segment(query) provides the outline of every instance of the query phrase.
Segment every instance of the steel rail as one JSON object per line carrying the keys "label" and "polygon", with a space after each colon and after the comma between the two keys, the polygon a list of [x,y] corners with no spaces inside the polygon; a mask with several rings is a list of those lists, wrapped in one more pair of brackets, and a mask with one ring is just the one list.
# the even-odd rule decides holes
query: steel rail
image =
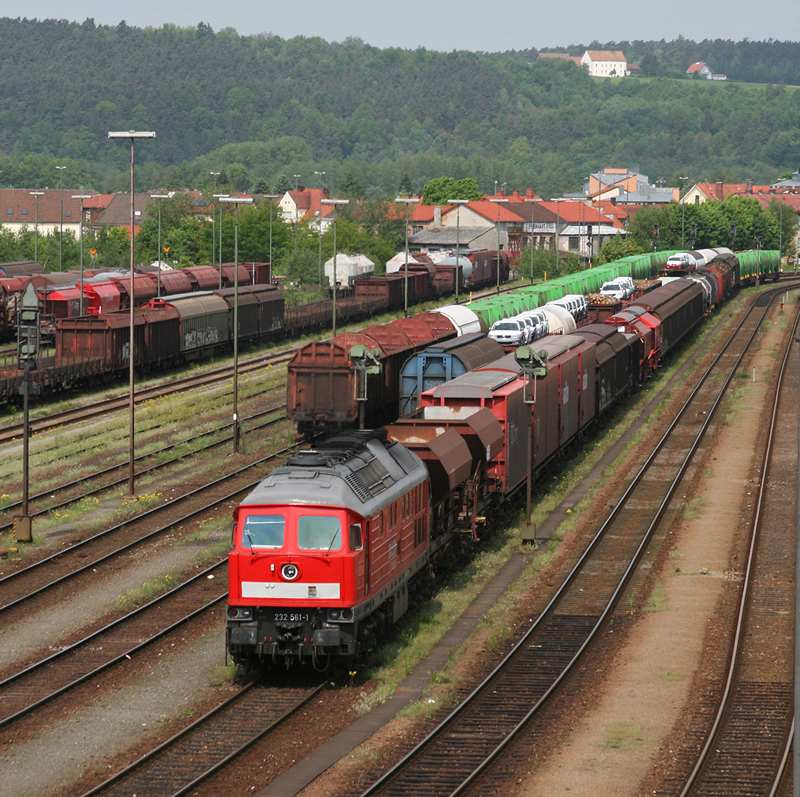
{"label": "steel rail", "polygon": [[761,468],[761,479],[756,502],[755,513],[751,524],[747,560],[741,593],[733,626],[734,634],[728,654],[728,663],[725,684],[711,728],[694,766],[681,791],[679,797],[688,797],[697,782],[701,771],[708,761],[711,750],[717,746],[724,718],[735,686],[739,668],[739,656],[743,642],[743,635],[745,631],[749,604],[751,600],[756,564],[756,558],[760,541],[761,521],[764,505],[781,393],[793,340],[797,333],[800,315],[795,317],[790,343],[786,347],[778,376],[768,432]]}

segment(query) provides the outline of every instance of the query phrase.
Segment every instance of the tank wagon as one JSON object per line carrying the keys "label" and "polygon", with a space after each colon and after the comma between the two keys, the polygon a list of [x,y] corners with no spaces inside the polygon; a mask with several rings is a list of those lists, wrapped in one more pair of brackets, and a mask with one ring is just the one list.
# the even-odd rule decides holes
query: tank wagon
{"label": "tank wagon", "polygon": [[431,389],[469,371],[500,358],[503,354],[503,349],[499,344],[480,333],[470,333],[430,346],[408,358],[402,366],[400,377],[400,398],[398,414],[402,416],[412,413],[418,408],[419,395],[422,391]]}

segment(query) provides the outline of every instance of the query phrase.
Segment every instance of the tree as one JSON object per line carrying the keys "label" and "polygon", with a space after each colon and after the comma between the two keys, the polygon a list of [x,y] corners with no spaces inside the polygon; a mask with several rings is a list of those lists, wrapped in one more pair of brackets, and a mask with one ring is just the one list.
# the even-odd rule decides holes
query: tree
{"label": "tree", "polygon": [[365,191],[361,182],[355,177],[350,170],[345,175],[339,186],[339,193],[343,198],[354,199],[361,199],[365,197]]}
{"label": "tree", "polygon": [[653,52],[647,52],[642,58],[640,62],[640,70],[643,76],[654,77],[659,74],[659,64],[658,59]]}
{"label": "tree", "polygon": [[451,199],[466,199],[472,201],[480,200],[483,196],[474,177],[457,180],[451,177],[444,176],[430,180],[423,188],[422,205],[444,205]]}
{"label": "tree", "polygon": [[601,245],[599,265],[602,265],[625,257],[631,255],[641,254],[643,251],[636,241],[626,241],[618,232],[614,238],[608,239]]}
{"label": "tree", "polygon": [[[196,216],[190,212],[191,197],[187,194],[178,193],[166,199],[152,200],[148,202],[144,219],[136,235],[135,252],[140,262],[149,262],[164,258],[164,254],[158,250],[159,232],[159,207],[161,212],[161,247],[170,247],[170,259],[178,259],[182,264],[197,263],[200,256],[202,236],[199,229],[200,223]],[[211,262],[210,256],[204,262]],[[207,250],[210,255],[210,244]]]}
{"label": "tree", "polygon": [[[520,275],[527,280],[531,280],[531,274],[534,281],[541,281],[545,279],[551,279],[561,276],[558,272],[559,262],[556,251],[539,247],[534,248],[527,246],[521,252],[519,268]],[[531,255],[533,255],[533,261],[531,264]]]}
{"label": "tree", "polygon": [[276,261],[275,272],[284,275],[289,282],[304,285],[316,284],[318,280],[318,258],[311,250],[301,250],[295,251],[289,250]]}
{"label": "tree", "polygon": [[273,193],[280,194],[284,194],[294,188],[294,184],[290,180],[288,176],[284,173],[280,173],[275,178],[273,185]]}
{"label": "tree", "polygon": [[406,171],[402,177],[398,187],[398,192],[399,196],[409,197],[413,195],[413,185],[409,175]]}

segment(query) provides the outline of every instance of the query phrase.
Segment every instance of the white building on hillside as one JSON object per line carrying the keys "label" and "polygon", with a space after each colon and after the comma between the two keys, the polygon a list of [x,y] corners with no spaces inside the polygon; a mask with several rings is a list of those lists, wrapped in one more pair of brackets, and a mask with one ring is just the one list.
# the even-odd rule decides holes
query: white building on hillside
{"label": "white building on hillside", "polygon": [[627,62],[625,56],[621,51],[602,50],[586,50],[581,59],[581,64],[587,68],[591,76],[606,77],[621,77],[627,75]]}

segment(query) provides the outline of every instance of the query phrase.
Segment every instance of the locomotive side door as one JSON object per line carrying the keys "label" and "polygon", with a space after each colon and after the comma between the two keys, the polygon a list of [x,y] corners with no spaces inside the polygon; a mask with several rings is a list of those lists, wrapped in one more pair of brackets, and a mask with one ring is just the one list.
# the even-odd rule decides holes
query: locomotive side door
{"label": "locomotive side door", "polygon": [[369,522],[355,523],[350,524],[349,546],[353,556],[354,589],[356,599],[369,594],[369,537],[368,533]]}

